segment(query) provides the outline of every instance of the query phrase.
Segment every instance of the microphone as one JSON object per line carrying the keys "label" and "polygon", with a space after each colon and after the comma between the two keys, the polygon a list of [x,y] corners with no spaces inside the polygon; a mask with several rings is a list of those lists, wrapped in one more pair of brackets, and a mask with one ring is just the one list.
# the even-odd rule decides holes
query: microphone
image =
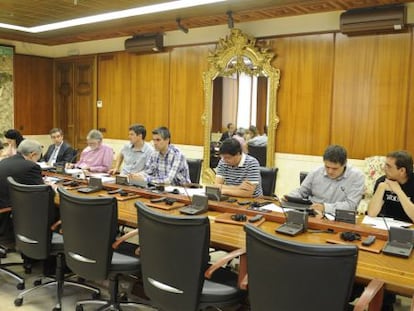
{"label": "microphone", "polygon": [[380,218],[381,216],[386,227],[386,229],[389,233],[390,229],[390,228],[388,224],[384,215],[385,214],[380,213],[382,214],[379,214]]}
{"label": "microphone", "polygon": [[79,150],[80,149],[74,149],[74,153],[73,155],[68,162],[65,163],[73,163],[73,161],[77,158]]}
{"label": "microphone", "polygon": [[282,202],[280,206],[281,208],[285,218],[285,222],[287,222],[288,218],[288,215],[285,210],[282,204]]}
{"label": "microphone", "polygon": [[187,190],[187,188],[184,184],[183,187],[183,188],[188,200],[191,202],[189,203],[191,206],[192,202],[192,199]]}

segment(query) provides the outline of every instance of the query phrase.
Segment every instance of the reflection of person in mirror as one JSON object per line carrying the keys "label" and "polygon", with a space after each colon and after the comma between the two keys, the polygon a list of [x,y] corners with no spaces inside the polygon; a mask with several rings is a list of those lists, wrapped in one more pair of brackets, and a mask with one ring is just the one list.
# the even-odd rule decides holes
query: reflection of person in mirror
{"label": "reflection of person in mirror", "polygon": [[227,131],[223,133],[220,139],[220,142],[222,142],[227,139],[232,137],[236,134],[235,130],[236,128],[234,124],[232,123],[228,123],[227,126]]}
{"label": "reflection of person in mirror", "polygon": [[248,137],[247,144],[250,146],[266,146],[268,138],[267,135],[260,135],[258,130],[256,126],[251,125],[248,130],[248,134],[247,132]]}
{"label": "reflection of person in mirror", "polygon": [[224,141],[221,146],[219,152],[221,159],[217,166],[215,183],[221,190],[223,194],[241,197],[256,197],[262,195],[261,176],[260,174],[259,163],[255,158],[247,154],[243,153],[239,141],[233,138],[229,138]]}
{"label": "reflection of person in mirror", "polygon": [[374,187],[374,195],[371,200],[368,207],[368,215],[374,217],[380,214],[389,217],[408,222],[414,222],[414,185],[413,162],[412,156],[407,152],[402,150],[389,153],[386,157],[384,170],[386,174],[378,179]]}
{"label": "reflection of person in mirror", "polygon": [[232,137],[237,140],[238,140],[241,145],[243,154],[244,153],[248,153],[247,145],[245,139],[244,140],[245,132],[246,132],[244,128],[238,128],[235,135]]}

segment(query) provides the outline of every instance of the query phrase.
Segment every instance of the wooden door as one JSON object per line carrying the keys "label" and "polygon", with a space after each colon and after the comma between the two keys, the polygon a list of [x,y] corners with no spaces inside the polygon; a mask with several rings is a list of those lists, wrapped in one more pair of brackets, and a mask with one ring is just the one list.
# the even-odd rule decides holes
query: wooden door
{"label": "wooden door", "polygon": [[54,123],[56,127],[62,128],[65,134],[65,139],[76,148],[83,149],[86,145],[86,136],[89,130],[96,127],[96,57],[81,57],[79,58],[72,58],[55,61],[55,83],[56,87],[55,94],[55,110]]}

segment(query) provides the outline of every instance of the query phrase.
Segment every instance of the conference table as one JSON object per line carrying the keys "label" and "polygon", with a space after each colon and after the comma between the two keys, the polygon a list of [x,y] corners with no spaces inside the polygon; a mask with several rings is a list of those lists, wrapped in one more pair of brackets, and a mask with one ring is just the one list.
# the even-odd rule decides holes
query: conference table
{"label": "conference table", "polygon": [[[243,229],[243,223],[230,223],[219,221],[223,215],[241,213],[251,216],[259,213],[264,215],[265,221],[257,226],[264,231],[287,239],[306,243],[323,244],[336,239],[332,238],[341,232],[348,231],[357,232],[363,237],[370,235],[376,235],[378,243],[383,243],[387,238],[387,231],[361,224],[362,216],[357,217],[357,224],[351,224],[333,221],[317,217],[309,217],[307,232],[293,237],[276,233],[275,229],[285,221],[284,213],[272,212],[263,213],[247,209],[248,205],[241,206],[237,203],[209,201],[209,209],[206,215],[210,218],[211,228],[211,246],[215,248],[230,251],[240,248],[245,248],[245,233]],[[414,254],[407,258],[386,255],[381,252],[366,251],[360,248],[358,255],[358,261],[356,275],[356,282],[366,284],[373,279],[379,279],[384,281],[386,290],[403,296],[412,297],[414,293]],[[133,228],[137,228],[137,214],[135,203],[138,199],[150,206],[150,199],[158,197],[165,197],[175,199],[177,208],[158,210],[161,212],[179,215],[179,207],[190,203],[190,198],[186,195],[167,193],[155,193],[151,190],[128,186],[108,183],[104,184],[105,190],[89,195],[109,196],[106,190],[115,189],[122,189],[129,195],[121,197],[119,193],[111,195],[118,199],[118,215],[119,223]],[[55,176],[66,179],[71,179],[70,177],[46,172],[45,175]],[[271,200],[271,198],[260,198],[253,201]],[[347,243],[351,244],[356,242],[341,242],[338,238],[338,243]],[[246,201],[246,199],[236,198],[240,201]]]}

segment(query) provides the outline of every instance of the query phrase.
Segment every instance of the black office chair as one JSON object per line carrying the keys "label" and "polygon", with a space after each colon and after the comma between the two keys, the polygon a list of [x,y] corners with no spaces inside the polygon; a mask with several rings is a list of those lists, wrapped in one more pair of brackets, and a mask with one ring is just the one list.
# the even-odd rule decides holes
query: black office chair
{"label": "black office chair", "polygon": [[35,281],[36,286],[20,293],[15,300],[15,305],[18,306],[22,305],[24,296],[40,288],[56,286],[57,290],[57,302],[53,310],[61,310],[61,303],[63,292],[63,285],[70,285],[79,287],[93,291],[98,296],[100,293],[99,289],[80,283],[64,280],[65,259],[63,253],[63,240],[62,235],[51,232],[51,227],[55,219],[54,190],[48,185],[25,185],[17,182],[11,177],[7,177],[12,205],[13,220],[16,244],[16,248],[24,255],[30,258],[38,260],[46,260],[52,255],[56,255],[56,279],[42,284],[41,281]]}
{"label": "black office chair", "polygon": [[276,183],[277,178],[278,168],[270,168],[261,166],[260,169],[260,173],[262,181],[262,185],[263,195],[268,196],[273,196],[275,191]]}
{"label": "black office chair", "polygon": [[118,216],[117,207],[117,200],[113,197],[93,197],[79,196],[59,187],[58,190],[60,197],[60,207],[63,233],[65,238],[64,248],[67,264],[72,271],[83,278],[93,280],[105,280],[109,278],[109,292],[110,296],[109,300],[85,300],[76,302],[76,311],[83,311],[83,305],[88,304],[102,305],[98,310],[121,310],[121,306],[139,306],[139,303],[121,300],[118,294],[118,290],[119,276],[123,274],[137,273],[140,269],[140,260],[135,256],[124,255],[113,251],[112,244],[115,240],[117,229]]}
{"label": "black office chair", "polygon": [[199,184],[200,182],[201,171],[203,159],[187,159],[187,163],[188,163],[190,177],[191,183]]}
{"label": "black office chair", "polygon": [[[313,311],[330,310],[347,310],[355,275],[358,253],[358,248],[354,245],[312,245],[284,239],[264,232],[251,224],[247,224],[244,228],[246,232],[248,287],[250,305],[252,311],[268,311],[270,305],[272,310],[294,311],[301,310]],[[353,310],[363,310],[371,299],[376,308],[368,310],[379,310],[382,303],[383,287],[383,282],[376,280],[369,285],[365,295],[371,290],[369,299],[363,295],[355,306]]]}
{"label": "black office chair", "polygon": [[227,271],[217,271],[226,275],[221,278],[230,281],[226,284],[204,279],[204,271],[208,268],[210,233],[209,219],[205,216],[178,216],[167,214],[162,214],[147,207],[144,203],[137,201],[135,204],[138,210],[138,222],[140,245],[140,256],[142,268],[142,274],[145,293],[150,299],[152,304],[161,310],[176,311],[194,311],[211,307],[223,307],[238,304],[243,293],[231,282],[237,283]]}
{"label": "black office chair", "polygon": [[248,145],[248,154],[254,157],[259,161],[259,165],[262,166],[266,166],[267,156],[267,147],[265,146],[254,146]]}
{"label": "black office chair", "polygon": [[[23,264],[21,263],[10,262],[8,263],[1,263],[1,260],[0,263],[0,272],[5,274],[13,278],[18,281],[18,284],[16,285],[17,289],[24,289],[25,285],[24,278],[9,269],[8,267],[15,266],[20,266]],[[8,247],[4,245],[0,245],[0,258],[4,258],[7,257],[8,249]],[[5,208],[0,208],[0,214],[4,214],[4,217],[10,217],[9,215],[11,211],[11,207],[3,207]],[[5,222],[5,226],[7,227],[11,224],[10,223],[8,219],[6,224]],[[3,232],[6,236],[7,234],[8,228],[5,228],[4,232]]]}

